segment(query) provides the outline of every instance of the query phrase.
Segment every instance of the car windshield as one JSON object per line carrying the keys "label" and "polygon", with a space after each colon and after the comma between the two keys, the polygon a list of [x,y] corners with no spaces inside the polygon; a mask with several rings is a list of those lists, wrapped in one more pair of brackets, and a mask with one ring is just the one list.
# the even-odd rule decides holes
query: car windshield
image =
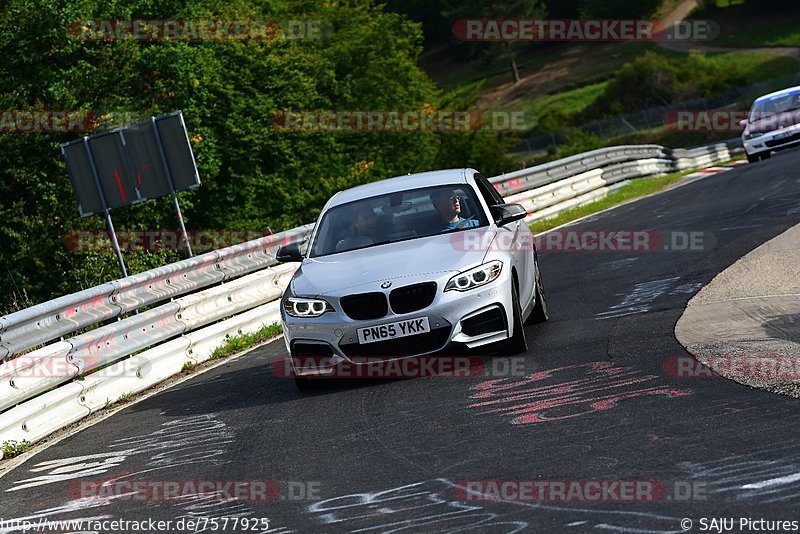
{"label": "car windshield", "polygon": [[394,192],[348,203],[332,208],[325,213],[311,248],[310,257],[317,257],[400,241],[484,226],[488,224],[486,216],[480,206],[473,188],[465,184],[448,185]]}
{"label": "car windshield", "polygon": [[753,106],[750,113],[749,122],[772,118],[777,114],[798,110],[800,109],[800,89],[793,92],[757,101]]}

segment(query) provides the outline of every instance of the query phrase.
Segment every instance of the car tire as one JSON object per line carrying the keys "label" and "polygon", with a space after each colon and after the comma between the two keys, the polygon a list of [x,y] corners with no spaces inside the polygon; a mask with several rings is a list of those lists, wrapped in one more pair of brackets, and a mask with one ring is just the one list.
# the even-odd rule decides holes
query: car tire
{"label": "car tire", "polygon": [[748,154],[746,155],[748,163],[755,163],[759,161],[760,159],[761,158],[757,155],[752,155]]}
{"label": "car tire", "polygon": [[504,353],[507,355],[513,355],[523,353],[527,351],[527,345],[522,317],[521,306],[519,300],[518,289],[516,280],[512,281],[512,320],[511,324],[513,333],[506,343]]}
{"label": "car tire", "polygon": [[538,257],[535,257],[535,264],[537,273],[536,278],[536,285],[535,304],[533,309],[524,324],[529,325],[546,322],[549,318],[546,295],[538,262]]}

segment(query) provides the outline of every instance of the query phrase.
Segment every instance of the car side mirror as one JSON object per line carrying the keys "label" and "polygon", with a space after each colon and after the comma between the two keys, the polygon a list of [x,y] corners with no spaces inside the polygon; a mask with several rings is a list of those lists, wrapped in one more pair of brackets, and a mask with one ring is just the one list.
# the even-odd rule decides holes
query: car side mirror
{"label": "car side mirror", "polygon": [[743,127],[746,127],[747,123],[748,125],[748,121],[747,119],[743,119],[739,121],[739,125]]}
{"label": "car side mirror", "polygon": [[527,210],[523,205],[511,203],[512,204],[501,204],[495,205],[490,208],[492,214],[497,225],[501,226],[524,218],[528,215]]}
{"label": "car side mirror", "polygon": [[300,249],[302,242],[293,242],[280,247],[277,252],[276,256],[276,260],[281,263],[292,262],[301,262],[303,259],[303,254]]}

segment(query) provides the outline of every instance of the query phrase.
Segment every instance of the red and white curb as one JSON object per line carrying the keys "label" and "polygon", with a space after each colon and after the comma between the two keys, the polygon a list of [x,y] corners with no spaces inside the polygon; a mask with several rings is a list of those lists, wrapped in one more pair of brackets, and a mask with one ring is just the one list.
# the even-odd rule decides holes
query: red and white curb
{"label": "red and white curb", "polygon": [[746,164],[746,161],[735,161],[725,165],[719,166],[711,167],[697,171],[686,176],[685,178],[688,178],[704,176],[719,174],[733,169],[741,165]]}

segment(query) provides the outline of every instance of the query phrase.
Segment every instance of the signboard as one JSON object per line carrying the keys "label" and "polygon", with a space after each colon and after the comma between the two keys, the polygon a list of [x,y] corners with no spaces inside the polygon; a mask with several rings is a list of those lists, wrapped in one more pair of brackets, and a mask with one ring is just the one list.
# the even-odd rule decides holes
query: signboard
{"label": "signboard", "polygon": [[201,186],[199,177],[181,111],[95,135],[61,145],[73,187],[81,216],[87,216],[157,198]]}

